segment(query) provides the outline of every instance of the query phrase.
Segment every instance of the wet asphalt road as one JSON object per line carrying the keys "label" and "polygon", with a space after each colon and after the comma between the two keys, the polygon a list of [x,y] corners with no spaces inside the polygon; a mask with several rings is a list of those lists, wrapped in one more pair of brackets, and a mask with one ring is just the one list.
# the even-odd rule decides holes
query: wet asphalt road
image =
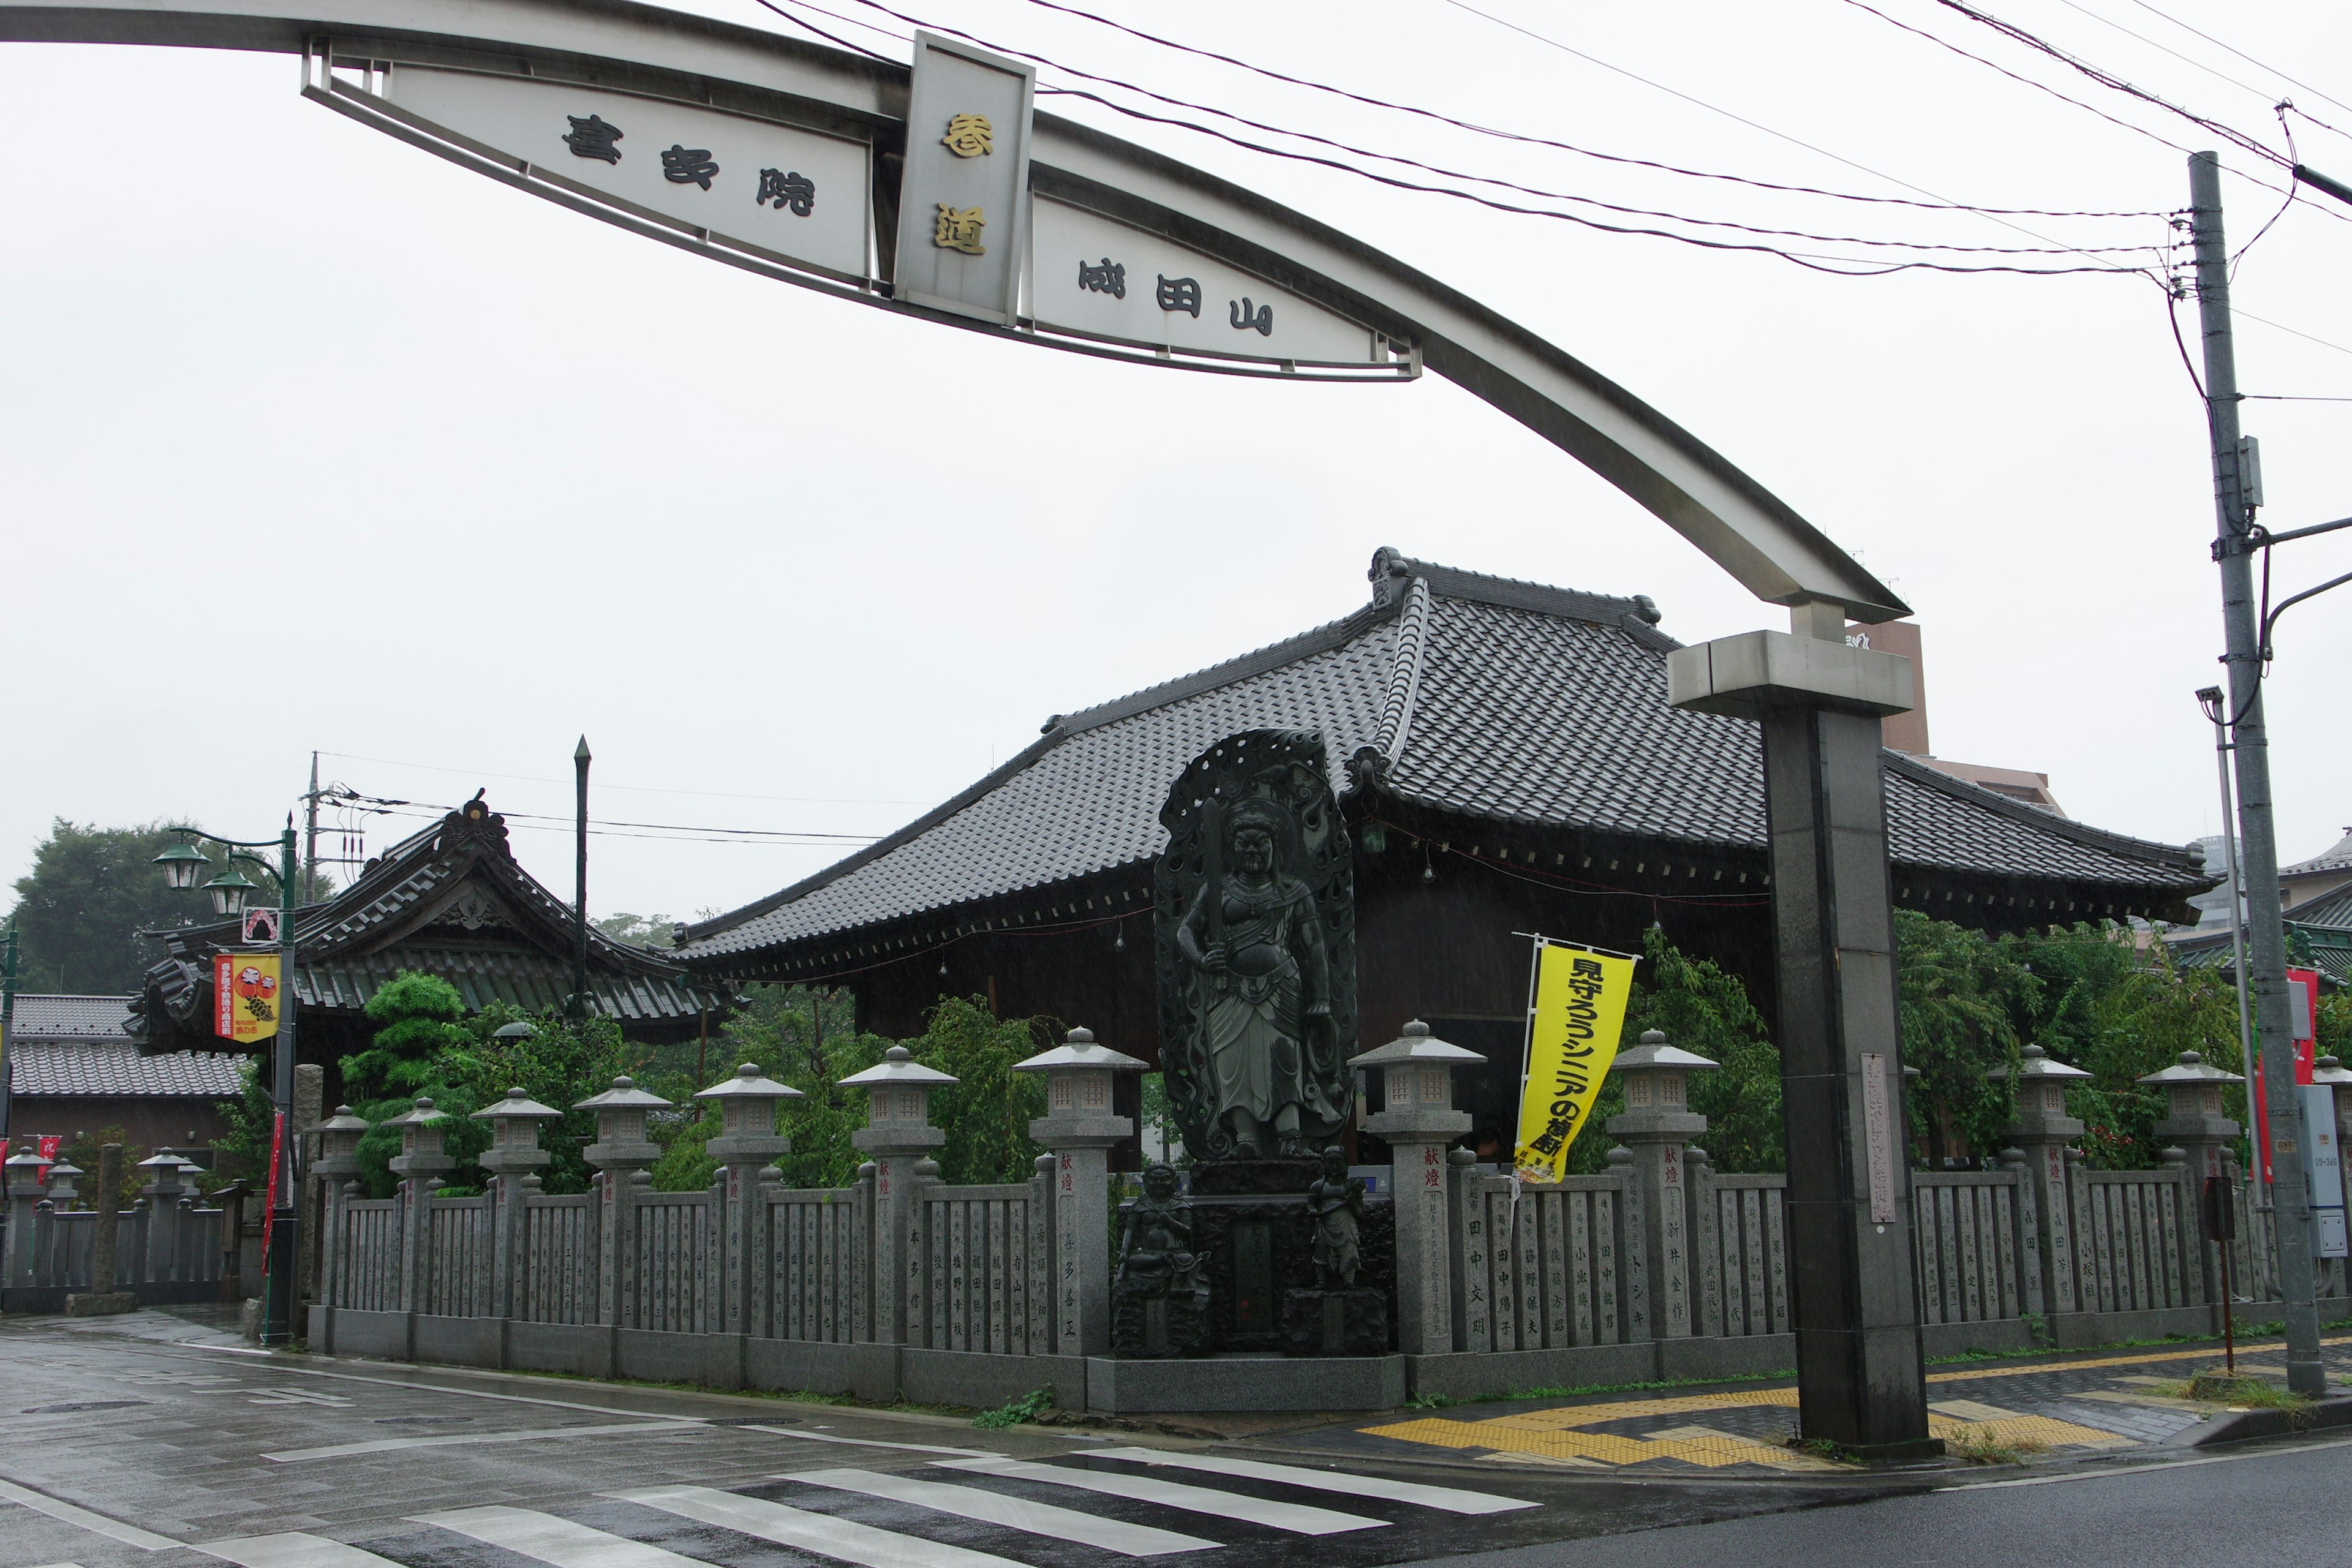
{"label": "wet asphalt road", "polygon": [[[1398,1463],[1124,1434],[1076,1436],[1033,1427],[990,1433],[946,1417],[242,1352],[226,1334],[163,1312],[98,1322],[10,1318],[0,1334],[0,1568],[1081,1568],[1161,1556],[1231,1568],[1360,1568],[1489,1552],[1497,1563],[1980,1563],[1986,1549],[2052,1563],[2275,1562],[2264,1536],[2295,1539],[2277,1503],[2302,1486],[2341,1498],[2345,1447],[2090,1482],[1916,1495],[1953,1475],[1863,1485],[1857,1507],[1855,1483],[1599,1478],[1494,1466]],[[2066,1535],[2068,1523],[2118,1507],[2128,1522]],[[2288,1560],[2316,1563],[2352,1560],[2315,1539]],[[2079,1539],[2083,1554],[2060,1556],[2035,1543]],[[2342,1503],[2327,1504],[2334,1542],[2346,1542]],[[2263,1556],[2231,1556],[2230,1546],[2264,1538]]]}

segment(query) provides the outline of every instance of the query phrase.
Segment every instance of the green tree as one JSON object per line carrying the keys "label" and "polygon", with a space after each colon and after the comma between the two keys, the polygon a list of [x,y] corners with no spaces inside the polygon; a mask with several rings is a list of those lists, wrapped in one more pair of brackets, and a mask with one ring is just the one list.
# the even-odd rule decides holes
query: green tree
{"label": "green tree", "polygon": [[122,1143],[120,1184],[116,1194],[118,1209],[128,1209],[138,1201],[145,1174],[134,1167],[149,1155],[146,1147],[127,1141],[125,1129],[119,1124],[78,1133],[60,1146],[59,1159],[85,1173],[75,1180],[81,1208],[95,1211],[100,1209],[99,1176],[101,1149],[108,1143]]}
{"label": "green tree", "polygon": [[127,994],[141,989],[146,969],[163,956],[161,941],[140,936],[141,931],[173,927],[212,918],[208,902],[201,894],[172,891],[152,858],[177,839],[160,823],[115,829],[79,825],[58,817],[35,853],[32,870],[15,883],[20,948],[20,984],[26,988],[84,994]]}
{"label": "green tree", "polygon": [[617,942],[636,947],[666,950],[674,946],[672,930],[674,922],[666,915],[641,916],[625,911],[591,921],[595,929]]}
{"label": "green tree", "polygon": [[267,1178],[275,1128],[276,1103],[267,1074],[268,1058],[261,1056],[245,1058],[238,1067],[240,1091],[236,1099],[215,1102],[226,1130],[214,1139],[215,1165],[207,1191],[234,1180],[260,1181]]}
{"label": "green tree", "polygon": [[374,1197],[389,1196],[397,1182],[387,1163],[401,1151],[400,1131],[384,1123],[414,1108],[416,1098],[428,1097],[454,1119],[446,1143],[450,1152],[467,1158],[487,1145],[487,1130],[464,1119],[477,1105],[451,1092],[451,1058],[476,1042],[463,1023],[467,1013],[461,994],[446,980],[420,971],[402,971],[370,997],[363,1011],[379,1027],[369,1048],[343,1057],[341,1066],[346,1089],[360,1115],[376,1126],[361,1140],[358,1152],[363,1184]]}
{"label": "green tree", "polygon": [[[1662,1031],[1671,1044],[1717,1061],[1718,1069],[1693,1074],[1688,1088],[1690,1109],[1709,1118],[1709,1131],[1699,1140],[1717,1169],[1729,1173],[1780,1170],[1783,1144],[1779,1053],[1741,979],[1708,960],[1694,958],[1675,946],[1662,927],[1654,925],[1644,932],[1643,958],[1628,1004],[1620,1049],[1631,1047],[1646,1030]],[[1605,1169],[1607,1152],[1615,1142],[1604,1131],[1608,1121],[1624,1110],[1624,1081],[1613,1073],[1605,1078],[1585,1130],[1570,1147],[1568,1169],[1571,1174],[1595,1174]]]}
{"label": "green tree", "polygon": [[2014,1110],[2013,1072],[2021,1047],[2021,1025],[2033,1016],[2043,988],[2013,942],[1905,909],[1895,911],[1902,1060],[1919,1074],[1906,1095],[1914,1145],[1935,1169],[1959,1145],[1977,1157],[1996,1155]]}

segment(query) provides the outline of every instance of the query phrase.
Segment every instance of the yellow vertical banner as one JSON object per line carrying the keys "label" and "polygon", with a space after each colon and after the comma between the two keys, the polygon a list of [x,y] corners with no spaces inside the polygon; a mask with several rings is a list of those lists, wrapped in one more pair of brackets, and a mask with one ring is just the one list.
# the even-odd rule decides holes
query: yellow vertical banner
{"label": "yellow vertical banner", "polygon": [[278,1035],[282,1008],[279,993],[281,961],[278,952],[219,952],[215,955],[215,1034],[222,1038],[242,1043],[268,1039]]}
{"label": "yellow vertical banner", "polygon": [[1535,953],[1526,1075],[1523,1083],[1515,1164],[1528,1180],[1558,1181],[1564,1175],[1569,1151],[1588,1120],[1602,1082],[1617,1053],[1636,961],[1633,957],[1578,948],[1539,939]]}

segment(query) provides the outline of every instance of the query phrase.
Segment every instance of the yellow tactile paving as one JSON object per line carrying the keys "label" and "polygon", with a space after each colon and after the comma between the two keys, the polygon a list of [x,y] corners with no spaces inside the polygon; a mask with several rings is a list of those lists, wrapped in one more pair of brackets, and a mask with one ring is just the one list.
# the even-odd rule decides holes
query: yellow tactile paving
{"label": "yellow tactile paving", "polygon": [[[1591,1427],[1622,1420],[1757,1407],[1796,1408],[1799,1390],[1780,1387],[1548,1407],[1477,1420],[1429,1417],[1359,1429],[1364,1435],[1452,1448],[1486,1448],[1487,1460],[1601,1468],[1669,1458],[1709,1468],[1755,1464],[1792,1470],[1848,1468],[1763,1439],[1696,1425],[1659,1429],[1637,1436],[1590,1431]],[[2134,1438],[2064,1420],[2009,1411],[1979,1401],[1949,1398],[1931,1404],[1930,1435],[1969,1442],[2059,1447],[2116,1448],[2138,1446]],[[2220,1352],[2209,1347],[2011,1366],[1972,1366],[1927,1375],[1929,1384],[1969,1382],[2082,1368],[2118,1367],[2215,1360]],[[2169,1408],[2198,1409],[2188,1402],[2138,1394],[2077,1394],[2072,1396]],[[2271,1342],[2241,1347],[2241,1352],[2267,1352],[2282,1347]],[[2352,1344],[2348,1336],[2322,1341],[2326,1347]],[[2116,1377],[2119,1383],[2155,1382],[2147,1378]]]}
{"label": "yellow tactile paving", "polygon": [[1684,1427],[1643,1436],[1582,1432],[1563,1427],[1549,1429],[1509,1424],[1508,1418],[1491,1422],[1465,1422],[1431,1418],[1366,1429],[1366,1434],[1447,1447],[1487,1447],[1563,1462],[1583,1461],[1622,1466],[1670,1458],[1706,1468],[1759,1464],[1790,1469],[1836,1468],[1829,1461],[1754,1439],[1703,1427]]}

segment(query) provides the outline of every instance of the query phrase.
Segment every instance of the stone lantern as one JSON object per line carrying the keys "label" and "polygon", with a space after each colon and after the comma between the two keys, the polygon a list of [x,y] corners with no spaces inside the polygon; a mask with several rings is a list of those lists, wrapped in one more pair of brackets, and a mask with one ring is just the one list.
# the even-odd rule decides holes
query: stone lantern
{"label": "stone lantern", "polygon": [[955,1078],[913,1061],[908,1048],[897,1045],[887,1049],[883,1062],[838,1081],[841,1086],[865,1088],[869,1093],[869,1125],[852,1135],[855,1147],[876,1153],[887,1146],[892,1152],[910,1153],[941,1147],[945,1141],[945,1132],[929,1125],[929,1096],[935,1089],[958,1082]]}
{"label": "stone lantern", "polygon": [[[2090,1079],[2094,1074],[2050,1058],[2042,1046],[2030,1044],[2023,1047],[2016,1072],[2017,1101],[2014,1120],[2005,1131],[2011,1141],[2025,1145],[2051,1141],[2065,1143],[2084,1134],[2084,1123],[2066,1114],[2066,1092],[2070,1082]],[[2011,1070],[2004,1066],[1987,1074],[1994,1081],[2007,1081]]]}
{"label": "stone lantern", "polygon": [[723,1318],[727,1333],[744,1333],[765,1318],[767,1275],[757,1260],[764,1199],[758,1185],[763,1165],[778,1177],[770,1163],[790,1152],[791,1139],[775,1131],[777,1105],[783,1100],[803,1098],[800,1091],[765,1076],[757,1062],[745,1062],[730,1077],[697,1093],[696,1100],[714,1102],[720,1108],[721,1132],[709,1141],[709,1152],[722,1164]]}
{"label": "stone lantern", "polygon": [[1113,1081],[1118,1073],[1145,1070],[1145,1062],[1099,1044],[1089,1028],[1070,1029],[1064,1044],[1015,1064],[1014,1070],[1047,1074],[1047,1115],[1030,1122],[1031,1135],[1054,1157],[1052,1215],[1061,1258],[1076,1260],[1076,1269],[1063,1269],[1055,1310],[1055,1353],[1066,1355],[1105,1355],[1111,1348],[1108,1172],[1108,1151],[1133,1132],[1132,1121],[1114,1114]]}
{"label": "stone lantern", "polygon": [[552,1156],[540,1146],[540,1130],[545,1122],[562,1118],[562,1112],[530,1099],[524,1089],[517,1085],[499,1100],[471,1113],[471,1119],[490,1122],[491,1146],[477,1157],[477,1163],[491,1175],[494,1202],[490,1220],[492,1227],[491,1315],[502,1318],[513,1316],[520,1262],[526,1249],[526,1201],[538,1184],[537,1172],[551,1163]]}
{"label": "stone lantern", "polygon": [[388,1162],[390,1169],[413,1185],[437,1180],[439,1173],[452,1169],[457,1162],[446,1151],[446,1128],[440,1125],[452,1120],[447,1113],[438,1110],[430,1097],[419,1097],[409,1112],[390,1119],[383,1125],[398,1129],[402,1142],[402,1152]]}
{"label": "stone lantern", "polygon": [[1605,1131],[1628,1149],[1639,1187],[1657,1196],[1643,1212],[1654,1331],[1659,1338],[1687,1336],[1692,1332],[1688,1233],[1691,1207],[1684,1158],[1685,1145],[1707,1130],[1706,1117],[1688,1110],[1688,1085],[1691,1073],[1717,1069],[1717,1062],[1671,1045],[1663,1032],[1644,1030],[1635,1047],[1619,1052],[1610,1070],[1624,1079],[1626,1110],[1607,1122]]}
{"label": "stone lantern", "polygon": [[[2053,1311],[2070,1312],[2077,1310],[2075,1260],[2066,1152],[2084,1132],[2084,1123],[2066,1114],[2066,1092],[2069,1083],[2090,1079],[2094,1075],[2049,1057],[2042,1046],[2030,1044],[2023,1047],[2016,1075],[2016,1111],[2005,1131],[2032,1184],[2034,1211],[2042,1218],[2035,1234],[2044,1287]],[[2011,1071],[2004,1066],[1987,1074],[1994,1081],[2007,1081]]]}
{"label": "stone lantern", "polygon": [[360,1142],[372,1129],[372,1124],[355,1115],[349,1105],[337,1106],[334,1116],[320,1124],[316,1130],[321,1136],[321,1153],[314,1172],[327,1181],[331,1194],[339,1193],[342,1184],[354,1178],[361,1169],[358,1152]]}
{"label": "stone lantern", "polygon": [[49,1200],[58,1212],[65,1212],[71,1209],[79,1196],[73,1179],[85,1174],[84,1171],[61,1159],[50,1166],[47,1177]]}
{"label": "stone lantern", "polygon": [[1047,1073],[1047,1115],[1032,1122],[1032,1136],[1051,1149],[1066,1145],[1054,1140],[1100,1139],[1104,1146],[1122,1140],[1133,1131],[1130,1120],[1114,1115],[1113,1080],[1118,1073],[1145,1070],[1148,1063],[1098,1044],[1091,1030],[1078,1026],[1068,1031],[1064,1044],[1015,1064],[1013,1071]]}
{"label": "stone lantern", "polygon": [[575,1109],[593,1110],[597,1118],[597,1141],[583,1152],[585,1160],[600,1171],[608,1173],[648,1167],[659,1159],[663,1151],[648,1136],[647,1117],[652,1110],[668,1109],[672,1102],[636,1088],[632,1078],[616,1076],[611,1089],[576,1103]]}
{"label": "stone lantern", "polygon": [[171,1206],[185,1188],[180,1177],[183,1169],[193,1168],[193,1163],[167,1149],[138,1163],[136,1168],[151,1172],[148,1183],[140,1189],[142,1194],[154,1201],[151,1206],[151,1216]]}
{"label": "stone lantern", "polygon": [[2241,1125],[2223,1113],[2223,1086],[2244,1082],[2243,1079],[2204,1061],[2196,1051],[2184,1051],[2176,1064],[2137,1079],[2141,1084],[2162,1088],[2168,1095],[2169,1115],[2152,1129],[2156,1136],[2188,1151],[2191,1174],[2199,1179],[2223,1174],[2223,1151],[2240,1136]]}
{"label": "stone lantern", "polygon": [[39,1177],[45,1162],[37,1154],[29,1151],[10,1155],[5,1163],[9,1217],[5,1285],[16,1289],[29,1289],[34,1283],[34,1214],[46,1195],[46,1188]]}
{"label": "stone lantern", "polygon": [[929,1096],[935,1089],[959,1080],[913,1060],[906,1047],[893,1046],[877,1065],[838,1081],[842,1086],[866,1089],[869,1096],[868,1125],[853,1132],[852,1144],[871,1157],[875,1183],[874,1337],[877,1342],[904,1342],[908,1334],[907,1260],[901,1251],[910,1237],[916,1180],[938,1169],[926,1156],[945,1143],[945,1132],[929,1123]]}
{"label": "stone lantern", "polygon": [[1625,1111],[1611,1120],[1604,1131],[1628,1142],[1637,1138],[1650,1142],[1664,1137],[1695,1137],[1707,1129],[1706,1118],[1688,1111],[1687,1090],[1690,1073],[1718,1068],[1717,1062],[1670,1045],[1663,1031],[1644,1030],[1635,1047],[1619,1052],[1609,1070],[1625,1085]]}
{"label": "stone lantern", "polygon": [[1433,1037],[1427,1023],[1417,1020],[1405,1024],[1398,1039],[1350,1058],[1350,1068],[1381,1072],[1383,1110],[1365,1121],[1364,1130],[1391,1145],[1400,1351],[1405,1353],[1444,1354],[1453,1349],[1451,1272],[1447,1266],[1449,1243],[1447,1144],[1471,1129],[1471,1117],[1453,1106],[1453,1073],[1458,1068],[1483,1063],[1486,1057]]}
{"label": "stone lantern", "polygon": [[490,1147],[477,1157],[477,1163],[503,1184],[551,1164],[552,1156],[540,1146],[540,1128],[544,1122],[561,1118],[563,1112],[532,1100],[522,1087],[512,1087],[503,1098],[471,1114],[471,1119],[490,1121],[493,1138]]}
{"label": "stone lantern", "polygon": [[731,1077],[697,1093],[695,1100],[715,1101],[721,1110],[722,1131],[709,1142],[709,1152],[731,1170],[738,1165],[753,1170],[791,1151],[790,1138],[775,1132],[775,1107],[783,1100],[803,1098],[802,1091],[766,1077],[756,1062],[744,1062]]}

